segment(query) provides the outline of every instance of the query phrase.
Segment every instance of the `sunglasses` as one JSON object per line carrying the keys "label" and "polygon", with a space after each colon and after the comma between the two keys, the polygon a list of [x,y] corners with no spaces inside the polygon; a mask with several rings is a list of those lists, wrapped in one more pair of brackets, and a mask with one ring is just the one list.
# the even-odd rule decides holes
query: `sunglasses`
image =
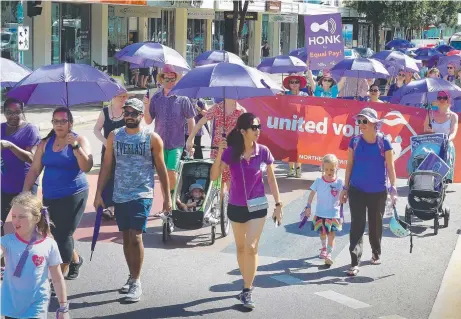
{"label": "sunglasses", "polygon": [[136,111],[131,112],[127,111],[124,111],[124,117],[129,117],[136,118],[142,113],[140,113]]}
{"label": "sunglasses", "polygon": [[454,67],[448,66],[447,69],[454,69]]}
{"label": "sunglasses", "polygon": [[6,112],[5,110],[5,116],[17,116],[21,115],[22,111],[11,111],[7,110]]}
{"label": "sunglasses", "polygon": [[51,122],[53,123],[51,124],[58,125],[64,125],[68,123],[70,121],[67,119],[57,120],[53,119]]}
{"label": "sunglasses", "polygon": [[357,125],[363,124],[366,125],[370,122],[366,119],[360,119],[356,120]]}
{"label": "sunglasses", "polygon": [[379,89],[370,89],[369,92],[374,92],[375,93],[379,92]]}
{"label": "sunglasses", "polygon": [[261,124],[257,125],[251,125],[250,128],[254,131],[261,130]]}
{"label": "sunglasses", "polygon": [[405,74],[401,73],[400,73],[397,75],[401,77],[405,76]]}
{"label": "sunglasses", "polygon": [[324,82],[333,82],[333,80],[331,79],[323,79]]}
{"label": "sunglasses", "polygon": [[290,84],[298,84],[301,82],[297,80],[294,81],[289,81]]}
{"label": "sunglasses", "polygon": [[169,83],[176,82],[176,78],[164,78],[164,82],[167,83]]}
{"label": "sunglasses", "polygon": [[441,101],[442,100],[448,100],[448,97],[446,96],[439,96],[438,95],[437,100]]}

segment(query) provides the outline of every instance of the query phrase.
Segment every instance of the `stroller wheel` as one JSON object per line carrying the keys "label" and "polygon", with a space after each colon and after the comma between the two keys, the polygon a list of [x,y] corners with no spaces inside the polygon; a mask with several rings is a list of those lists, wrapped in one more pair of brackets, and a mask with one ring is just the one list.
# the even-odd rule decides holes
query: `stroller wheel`
{"label": "stroller wheel", "polygon": [[162,241],[165,242],[168,240],[168,235],[169,237],[168,230],[168,225],[167,223],[163,223],[162,230]]}
{"label": "stroller wheel", "polygon": [[445,228],[448,227],[449,223],[450,215],[450,207],[449,209],[448,207],[444,209],[444,215],[443,213],[444,221],[444,226]]}
{"label": "stroller wheel", "polygon": [[216,236],[216,228],[217,227],[213,226],[211,228],[211,244],[212,246],[215,242]]}
{"label": "stroller wheel", "polygon": [[411,225],[411,210],[409,206],[407,205],[405,209],[405,222],[409,225]]}
{"label": "stroller wheel", "polygon": [[439,226],[439,221],[438,216],[435,216],[434,221],[434,235],[437,235],[438,234]]}

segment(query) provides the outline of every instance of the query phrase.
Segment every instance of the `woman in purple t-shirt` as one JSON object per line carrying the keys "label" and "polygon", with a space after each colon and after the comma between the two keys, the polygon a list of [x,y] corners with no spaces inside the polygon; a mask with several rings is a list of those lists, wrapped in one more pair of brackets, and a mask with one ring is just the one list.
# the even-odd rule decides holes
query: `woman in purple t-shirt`
{"label": "woman in purple t-shirt", "polygon": [[272,217],[280,226],[282,218],[282,205],[273,166],[274,158],[267,147],[256,143],[260,133],[261,125],[259,120],[253,113],[244,113],[238,118],[236,126],[227,138],[227,143],[223,140],[219,145],[219,150],[211,171],[211,180],[217,180],[225,168],[229,167],[231,181],[230,186],[228,210],[228,214],[233,230],[237,251],[237,259],[244,283],[243,291],[237,296],[246,308],[254,308],[255,304],[252,300],[252,285],[256,274],[258,257],[257,250],[260,237],[264,226],[267,208],[256,210],[251,209],[252,204],[247,201],[258,199],[259,204],[266,204],[263,177],[263,173],[267,170],[268,182],[276,204]]}

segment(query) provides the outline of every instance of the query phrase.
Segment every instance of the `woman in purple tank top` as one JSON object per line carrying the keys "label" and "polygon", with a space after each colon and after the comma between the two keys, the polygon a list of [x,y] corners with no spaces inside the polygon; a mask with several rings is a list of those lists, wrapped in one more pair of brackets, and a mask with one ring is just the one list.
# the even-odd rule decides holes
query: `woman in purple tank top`
{"label": "woman in purple tank top", "polygon": [[61,266],[63,274],[67,274],[66,278],[70,280],[75,279],[79,276],[79,269],[83,263],[83,259],[74,249],[74,242],[73,235],[83,215],[88,197],[89,186],[85,173],[89,172],[93,165],[93,159],[87,139],[73,132],[73,115],[67,107],[59,107],[53,111],[53,130],[40,142],[31,167],[24,184],[24,191],[29,191],[34,182],[44,169],[42,182],[43,186],[43,198],[44,206],[48,207],[50,217],[54,224],[52,231],[53,236],[57,243],[63,262]]}

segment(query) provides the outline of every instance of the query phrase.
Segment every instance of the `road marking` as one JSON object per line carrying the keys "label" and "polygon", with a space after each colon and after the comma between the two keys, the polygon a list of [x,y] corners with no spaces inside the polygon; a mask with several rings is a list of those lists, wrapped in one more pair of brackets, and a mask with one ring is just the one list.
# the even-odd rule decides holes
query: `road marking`
{"label": "road marking", "polygon": [[398,315],[391,315],[389,316],[384,316],[377,318],[380,319],[407,319]]}
{"label": "road marking", "polygon": [[326,298],[354,309],[360,309],[370,307],[372,306],[370,305],[360,301],[338,293],[330,290],[328,291],[316,292],[315,294],[320,296]]}
{"label": "road marking", "polygon": [[303,281],[293,276],[292,276],[284,274],[282,275],[271,276],[271,278],[289,285],[303,284]]}

